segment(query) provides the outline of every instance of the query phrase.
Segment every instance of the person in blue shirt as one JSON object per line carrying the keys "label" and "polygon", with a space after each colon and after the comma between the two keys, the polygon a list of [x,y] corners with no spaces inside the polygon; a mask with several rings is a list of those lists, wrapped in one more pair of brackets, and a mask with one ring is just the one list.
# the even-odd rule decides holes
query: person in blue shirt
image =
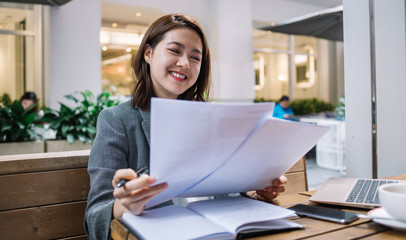
{"label": "person in blue shirt", "polygon": [[273,117],[278,118],[294,121],[296,121],[293,110],[292,109],[289,105],[289,97],[285,95],[283,96],[282,96],[278,103],[275,107],[273,114]]}

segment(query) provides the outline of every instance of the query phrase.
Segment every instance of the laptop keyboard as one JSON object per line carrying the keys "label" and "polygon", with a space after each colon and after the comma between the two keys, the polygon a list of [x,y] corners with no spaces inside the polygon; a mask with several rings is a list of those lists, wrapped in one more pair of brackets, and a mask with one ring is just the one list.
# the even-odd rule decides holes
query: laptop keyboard
{"label": "laptop keyboard", "polygon": [[385,180],[379,180],[375,179],[373,180],[363,179],[359,179],[348,197],[346,201],[347,202],[363,203],[376,204],[380,204],[378,196],[378,187],[384,184],[398,183],[397,182],[399,181]]}

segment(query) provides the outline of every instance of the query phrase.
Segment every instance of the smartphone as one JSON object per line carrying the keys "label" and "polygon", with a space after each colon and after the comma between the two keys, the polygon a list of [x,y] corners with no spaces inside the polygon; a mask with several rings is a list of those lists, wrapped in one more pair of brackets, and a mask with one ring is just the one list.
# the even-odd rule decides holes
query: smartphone
{"label": "smartphone", "polygon": [[316,206],[310,205],[297,204],[287,209],[290,209],[294,211],[295,211],[297,215],[301,216],[305,216],[318,219],[330,221],[338,223],[347,224],[352,222],[358,219],[356,213],[352,212],[345,211],[333,209],[325,207]]}

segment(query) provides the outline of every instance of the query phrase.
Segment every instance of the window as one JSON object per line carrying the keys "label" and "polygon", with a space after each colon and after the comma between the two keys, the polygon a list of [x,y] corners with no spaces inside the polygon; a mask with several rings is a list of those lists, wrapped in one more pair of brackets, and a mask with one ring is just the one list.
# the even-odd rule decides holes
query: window
{"label": "window", "polygon": [[[277,100],[283,95],[296,96],[303,98],[318,97],[314,96],[316,85],[316,59],[318,39],[304,36],[296,36],[260,30],[254,30],[253,35],[253,46],[254,48],[253,59],[255,74],[255,84],[256,98],[268,100]],[[313,91],[306,91],[311,88]]]}
{"label": "window", "polygon": [[42,53],[41,34],[39,31],[41,23],[41,19],[42,9],[41,5],[27,4],[5,3],[0,3],[0,94],[9,94],[12,100],[17,99],[26,91],[35,91],[40,99],[42,95]]}
{"label": "window", "polygon": [[134,83],[133,80],[131,64],[137,52],[145,31],[147,27],[145,26],[130,24],[121,24],[114,22],[103,22],[100,34],[100,41],[102,52],[102,89],[105,90],[112,88],[116,89],[120,95],[129,96]]}

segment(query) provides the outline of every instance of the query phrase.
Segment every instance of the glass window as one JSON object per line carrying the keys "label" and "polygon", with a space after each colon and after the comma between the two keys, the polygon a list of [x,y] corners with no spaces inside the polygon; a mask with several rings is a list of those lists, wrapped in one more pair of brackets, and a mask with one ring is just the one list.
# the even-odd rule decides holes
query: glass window
{"label": "glass window", "polygon": [[316,66],[316,60],[318,44],[318,40],[313,37],[283,34],[254,29],[253,32],[253,46],[254,50],[253,59],[255,74],[256,99],[275,100],[279,99],[281,95],[286,95],[303,98],[309,98],[317,95],[317,86],[316,81],[317,77]]}
{"label": "glass window", "polygon": [[294,64],[296,72],[296,87],[301,88],[309,88],[315,85],[315,57],[317,49],[317,39],[313,37],[301,36],[294,36],[294,47],[295,51],[294,60]]}
{"label": "glass window", "polygon": [[109,90],[112,86],[118,91],[120,95],[125,95],[123,96],[131,95],[131,91],[133,82],[132,79],[131,66],[132,60],[135,55],[136,51],[129,49],[127,53],[127,49],[115,49],[105,48],[102,51],[102,90]]}
{"label": "glass window", "polygon": [[[263,71],[263,75],[257,75],[263,77],[262,86],[258,87],[259,84],[256,84],[256,98],[259,99],[263,98],[265,100],[277,100],[283,95],[287,95],[289,91],[289,70],[288,68],[289,64],[288,54],[284,53],[276,53],[254,52],[254,61],[260,62],[259,59],[262,59],[263,65],[257,67],[256,75],[261,73]],[[257,82],[260,83],[260,81]]]}
{"label": "glass window", "polygon": [[7,93],[12,100],[20,98],[25,91],[35,91],[40,99],[42,92],[36,91],[38,89],[42,89],[42,79],[37,79],[35,68],[42,69],[41,65],[41,61],[35,61],[36,57],[35,46],[35,38],[34,29],[35,27],[34,14],[38,14],[34,9],[34,5],[25,4],[0,3],[0,95]]}
{"label": "glass window", "polygon": [[100,34],[100,41],[102,52],[102,89],[107,90],[113,87],[122,95],[126,96],[130,95],[134,84],[131,65],[147,27],[141,25],[114,23],[116,22],[103,22]]}

